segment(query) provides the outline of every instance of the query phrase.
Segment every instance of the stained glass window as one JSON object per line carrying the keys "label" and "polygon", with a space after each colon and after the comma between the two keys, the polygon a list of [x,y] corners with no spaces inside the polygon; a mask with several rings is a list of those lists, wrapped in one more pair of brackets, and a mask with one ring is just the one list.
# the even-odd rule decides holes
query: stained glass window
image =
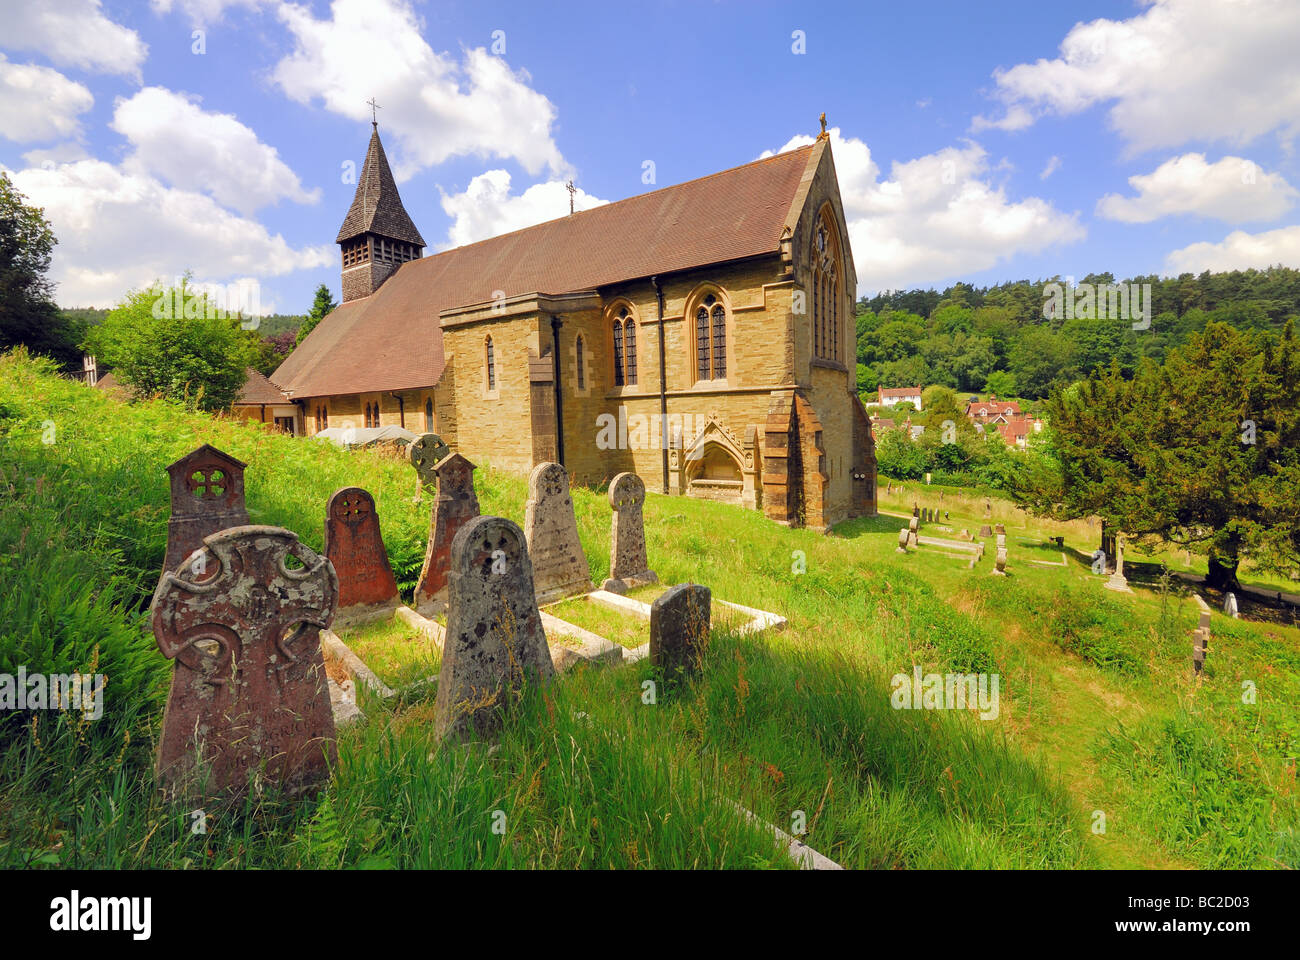
{"label": "stained glass window", "polygon": [[624,386],[623,345],[623,325],[620,319],[615,319],[613,327],[614,368],[615,386]]}
{"label": "stained glass window", "polygon": [[625,376],[626,383],[634,386],[637,382],[636,332],[633,318],[628,318],[625,322],[624,346],[626,375]]}
{"label": "stained glass window", "polygon": [[708,380],[710,369],[709,344],[709,316],[707,307],[702,305],[698,309],[696,321],[697,369],[697,380]]}
{"label": "stained glass window", "polygon": [[713,370],[715,379],[723,379],[726,375],[726,344],[725,311],[721,303],[714,305],[712,314],[713,324]]}

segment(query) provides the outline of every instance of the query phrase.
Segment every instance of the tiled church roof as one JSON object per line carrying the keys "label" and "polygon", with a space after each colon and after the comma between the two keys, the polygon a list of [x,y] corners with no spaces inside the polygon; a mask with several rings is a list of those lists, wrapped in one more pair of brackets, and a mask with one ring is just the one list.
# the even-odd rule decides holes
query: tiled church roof
{"label": "tiled church roof", "polygon": [[273,380],[296,398],[411,389],[435,385],[444,367],[439,314],[446,309],[489,301],[502,290],[507,298],[530,293],[562,294],[680,270],[778,252],[781,233],[805,175],[810,176],[822,146],[814,144],[705,177],[585,211],[401,265],[373,295],[343,304],[324,319],[273,374]]}
{"label": "tiled church roof", "polygon": [[353,201],[336,239],[337,244],[367,232],[372,232],[387,238],[412,243],[422,247],[426,244],[401,203],[399,193],[375,126],[373,130]]}

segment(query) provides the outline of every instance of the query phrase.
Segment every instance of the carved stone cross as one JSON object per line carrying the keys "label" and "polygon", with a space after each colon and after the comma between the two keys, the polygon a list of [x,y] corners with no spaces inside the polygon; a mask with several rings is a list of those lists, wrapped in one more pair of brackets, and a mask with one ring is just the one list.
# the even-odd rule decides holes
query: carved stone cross
{"label": "carved stone cross", "polygon": [[161,653],[176,662],[158,751],[157,772],[163,786],[179,793],[240,794],[262,779],[291,792],[301,792],[329,779],[329,765],[336,759],[334,725],[318,633],[333,622],[339,586],[331,563],[302,544],[291,531],[271,526],[240,526],[207,536],[201,558],[188,558],[163,577],[152,602],[152,628]]}

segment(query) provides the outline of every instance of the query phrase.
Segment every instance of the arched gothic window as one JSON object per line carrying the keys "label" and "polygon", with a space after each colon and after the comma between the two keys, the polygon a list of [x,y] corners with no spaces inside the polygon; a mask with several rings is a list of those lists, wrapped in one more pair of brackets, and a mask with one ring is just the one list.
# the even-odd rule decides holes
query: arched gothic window
{"label": "arched gothic window", "polygon": [[823,212],[815,228],[812,254],[811,279],[813,304],[812,315],[814,357],[831,360],[839,360],[840,346],[839,265],[838,246],[832,224],[828,222],[827,212]]}
{"label": "arched gothic window", "polygon": [[580,390],[586,390],[585,379],[584,339],[580,334],[576,339],[575,350],[576,370],[577,388]]}
{"label": "arched gothic window", "polygon": [[485,357],[486,367],[487,389],[491,391],[496,389],[495,363],[493,342],[491,337],[487,336],[485,343]]}
{"label": "arched gothic window", "polygon": [[726,357],[726,309],[718,297],[710,292],[700,303],[696,310],[695,321],[697,380],[725,379],[727,370]]}
{"label": "arched gothic window", "polygon": [[614,386],[634,385],[637,383],[637,348],[636,319],[628,305],[622,305],[615,312],[611,320],[611,327],[614,368]]}
{"label": "arched gothic window", "polygon": [[432,398],[427,398],[425,406],[424,415],[426,432],[432,432],[434,428],[434,412]]}

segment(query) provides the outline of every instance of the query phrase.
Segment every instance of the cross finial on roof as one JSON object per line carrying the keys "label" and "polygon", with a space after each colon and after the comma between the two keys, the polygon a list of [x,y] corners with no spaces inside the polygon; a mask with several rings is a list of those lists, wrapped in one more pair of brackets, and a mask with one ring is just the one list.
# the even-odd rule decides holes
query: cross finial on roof
{"label": "cross finial on roof", "polygon": [[571,179],[566,183],[566,188],[570,195],[570,214],[574,214],[574,199],[577,189]]}
{"label": "cross finial on roof", "polygon": [[372,125],[377,126],[377,109],[381,108],[372,96],[366,103],[372,107]]}
{"label": "cross finial on roof", "polygon": [[826,126],[827,120],[825,112],[821,112],[819,120],[820,120],[821,131],[816,139],[821,140],[829,139],[829,134],[827,133]]}

